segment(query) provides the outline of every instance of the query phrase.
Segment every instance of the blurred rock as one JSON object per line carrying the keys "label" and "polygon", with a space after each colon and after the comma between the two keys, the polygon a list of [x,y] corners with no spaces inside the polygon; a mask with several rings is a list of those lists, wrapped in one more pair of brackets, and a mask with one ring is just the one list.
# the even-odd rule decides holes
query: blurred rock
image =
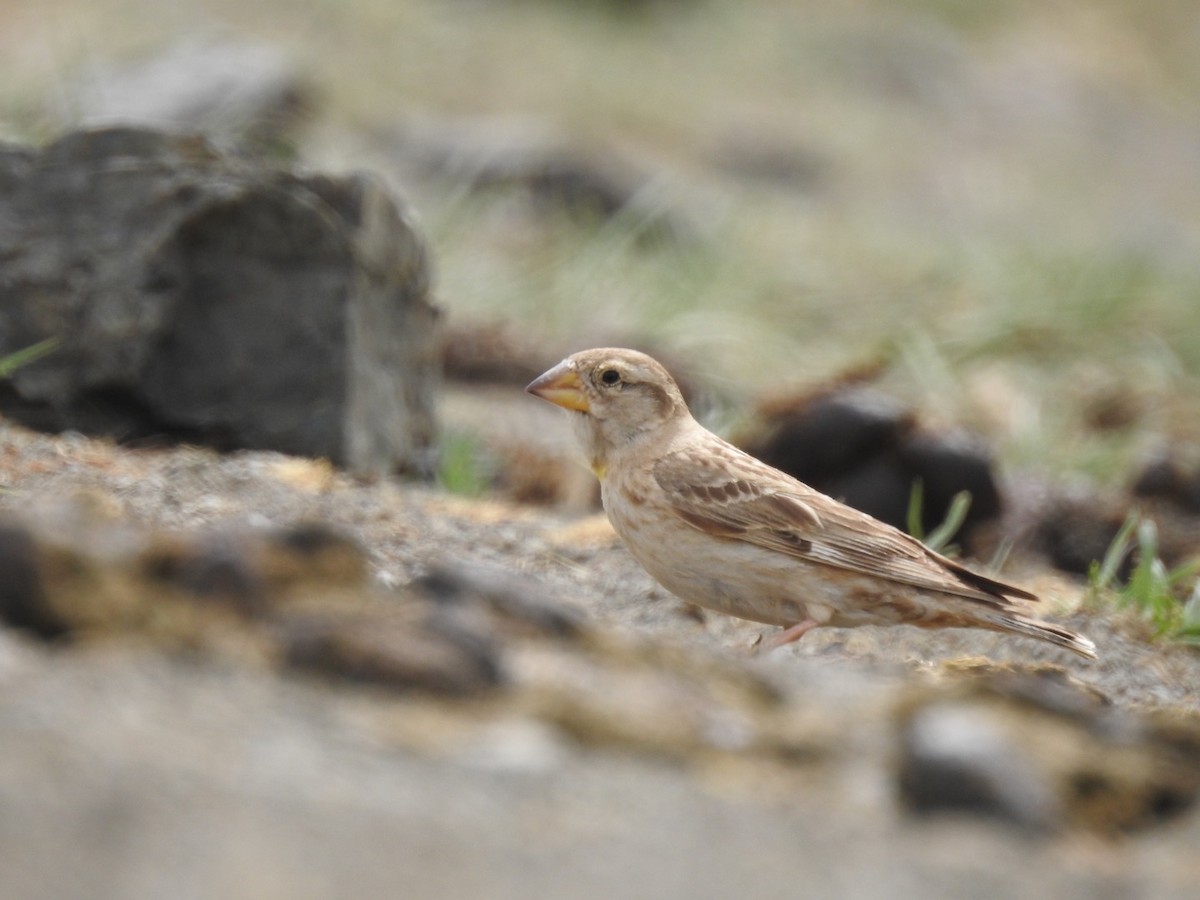
{"label": "blurred rock", "polygon": [[470,383],[507,384],[523,387],[570,352],[564,348],[561,352],[546,348],[544,341],[535,341],[518,335],[510,328],[500,324],[478,323],[449,323],[443,331],[442,352],[443,373],[446,379]]}
{"label": "blurred rock", "polygon": [[1144,420],[1150,403],[1145,394],[1126,384],[1104,384],[1095,388],[1091,394],[1085,398],[1082,411],[1083,420],[1088,427],[1098,432],[1120,432],[1134,427]]}
{"label": "blurred rock", "polygon": [[765,433],[753,446],[755,455],[780,468],[802,470],[813,480],[826,482],[884,453],[894,451],[904,437],[916,427],[914,414],[893,398],[870,389],[855,387],[776,401],[764,408]]}
{"label": "blurred rock", "polygon": [[37,428],[111,434],[122,440],[165,437],[229,448],[269,448],[295,454],[327,457],[360,473],[429,472],[432,466],[433,394],[437,380],[436,311],[429,301],[429,272],[424,246],[400,206],[370,177],[303,177],[222,156],[203,140],[127,128],[72,133],[38,152],[10,148],[0,153],[0,356],[52,337],[61,342],[54,353],[20,369],[0,390],[0,410]]}
{"label": "blurred rock", "polygon": [[490,447],[496,458],[497,466],[492,488],[499,495],[519,503],[553,507],[564,510],[583,512],[600,508],[599,485],[593,474],[567,453],[548,451],[518,443]]}
{"label": "blurred rock", "polygon": [[941,674],[967,681],[977,691],[1015,701],[1071,719],[1082,721],[1096,721],[1113,708],[1112,700],[1097,687],[1081,680],[1055,664],[1015,664],[995,663],[980,657],[969,657],[950,661],[940,666]]}
{"label": "blurred rock", "polygon": [[[1085,576],[1093,563],[1102,560],[1119,531],[1128,514],[1129,506],[1118,497],[1086,490],[1068,490],[1057,493],[1046,501],[1033,535],[1034,549],[1043,553],[1057,569]],[[1122,578],[1126,577],[1132,565],[1132,559],[1128,558],[1122,563],[1119,573]]]}
{"label": "blurred rock", "polygon": [[740,127],[732,127],[719,137],[708,155],[714,166],[739,177],[805,194],[815,194],[828,188],[833,178],[835,167],[832,157],[800,142],[771,134],[769,130],[746,124]]}
{"label": "blurred rock", "polygon": [[[21,519],[0,524],[0,621],[47,639],[60,638],[76,642],[148,641],[166,652],[272,667],[278,665],[325,676],[407,690],[459,695],[495,688],[503,676],[494,642],[494,616],[450,617],[418,595],[384,596],[371,584],[364,550],[344,535],[313,522],[283,529],[151,535],[104,515],[92,496],[39,502]],[[487,590],[502,593],[511,608],[518,603],[498,581]],[[485,603],[470,595],[463,603]]]}
{"label": "blurred rock", "polygon": [[0,526],[0,619],[12,626],[30,631],[44,638],[52,638],[67,630],[67,624],[49,606],[46,599],[44,587],[39,576],[34,539],[28,531],[16,523],[2,522]]}
{"label": "blurred rock", "polygon": [[498,566],[452,559],[444,559],[433,564],[416,584],[437,602],[447,606],[457,606],[467,603],[485,603],[516,626],[543,636],[562,638],[576,638],[581,635],[583,624],[579,613],[547,594],[545,589],[530,579],[521,577]]}
{"label": "blurred rock", "polygon": [[1200,719],[1152,710],[1136,716],[1113,706],[1102,694],[1056,669],[982,664],[969,669],[956,668],[953,688],[916,699],[902,715],[902,746],[897,785],[904,803],[916,813],[965,812],[1001,819],[1034,831],[1077,827],[1112,836],[1160,824],[1194,807],[1200,787]]}
{"label": "blurred rock", "polygon": [[1165,501],[1185,513],[1195,515],[1200,513],[1200,467],[1189,466],[1183,461],[1181,452],[1170,448],[1161,450],[1146,462],[1133,481],[1132,491],[1135,496]]}
{"label": "blurred rock", "polygon": [[419,177],[445,179],[479,192],[516,191],[524,193],[536,208],[565,213],[587,225],[617,219],[641,239],[649,241],[693,241],[697,227],[681,213],[665,189],[665,178],[614,149],[583,144],[540,120],[485,118],[450,120],[420,119],[413,117],[395,127],[385,139],[398,165]]}
{"label": "blurred rock", "polygon": [[294,142],[294,131],[312,104],[312,91],[301,73],[280,49],[268,45],[215,40],[190,40],[171,46],[159,55],[135,62],[99,64],[88,69],[69,90],[70,122],[91,126],[136,125],[204,135],[217,145],[240,150],[276,152]]}
{"label": "blurred rock", "polygon": [[920,429],[914,413],[892,398],[865,387],[850,385],[779,401],[764,406],[761,415],[763,423],[757,434],[745,436],[739,441],[745,450],[821,491],[904,530],[914,482],[920,480],[922,487],[922,524],[927,534],[944,521],[954,497],[960,490],[971,493],[971,506],[957,538],[969,544],[974,531],[1000,515],[1001,502],[987,448],[978,440],[960,432],[933,433]]}
{"label": "blurred rock", "polygon": [[921,480],[923,495],[922,525],[927,534],[944,520],[956,494],[963,490],[971,494],[971,503],[960,536],[967,541],[976,528],[999,517],[1002,511],[1002,502],[993,472],[994,460],[989,449],[980,438],[960,430],[936,433],[916,432],[900,445],[899,458],[914,478]]}
{"label": "blurred rock", "polygon": [[908,806],[917,813],[957,811],[992,816],[1036,830],[1043,830],[1061,818],[1057,800],[1044,773],[984,710],[950,703],[924,707],[915,713],[904,728],[900,790]]}
{"label": "blurred rock", "polygon": [[[1034,530],[1032,548],[1042,553],[1060,570],[1087,576],[1093,563],[1103,560],[1128,517],[1133,513],[1154,523],[1158,557],[1171,568],[1200,554],[1200,516],[1186,509],[1186,482],[1180,483],[1180,474],[1167,467],[1157,467],[1152,464],[1141,473],[1134,488],[1134,496],[1086,485],[1068,486],[1052,492],[1042,503]],[[1136,546],[1130,545],[1118,569],[1118,578],[1126,579],[1137,561]]]}
{"label": "blurred rock", "polygon": [[382,615],[378,612],[349,616],[300,615],[284,617],[278,628],[284,650],[284,663],[297,670],[322,675],[334,674],[353,681],[401,690],[417,690],[444,696],[466,696],[496,687],[502,680],[498,649],[482,632],[433,619],[419,624],[402,612]]}

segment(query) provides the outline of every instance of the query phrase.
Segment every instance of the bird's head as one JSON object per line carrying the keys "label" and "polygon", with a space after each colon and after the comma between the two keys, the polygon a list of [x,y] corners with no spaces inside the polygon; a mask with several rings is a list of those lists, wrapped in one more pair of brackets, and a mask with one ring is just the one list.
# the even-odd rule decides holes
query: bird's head
{"label": "bird's head", "polygon": [[579,352],[567,358],[532,382],[526,391],[576,413],[594,466],[600,466],[610,454],[659,431],[669,423],[691,417],[676,382],[661,364],[643,353],[625,349],[602,348]]}

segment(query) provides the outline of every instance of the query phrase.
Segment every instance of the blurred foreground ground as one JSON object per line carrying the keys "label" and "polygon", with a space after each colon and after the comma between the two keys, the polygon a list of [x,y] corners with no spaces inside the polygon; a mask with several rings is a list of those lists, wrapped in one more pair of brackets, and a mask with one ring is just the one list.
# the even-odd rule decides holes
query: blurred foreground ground
{"label": "blurred foreground ground", "polygon": [[[198,597],[196,632],[93,621],[69,644],[5,630],[0,641],[0,793],[4,801],[2,880],[8,897],[327,897],[341,894],[506,897],[791,895],[924,897],[935,896],[1185,897],[1195,891],[1198,773],[1191,763],[1200,744],[1199,657],[1184,648],[1148,644],[1135,619],[1092,609],[1070,619],[1097,641],[1102,661],[1092,665],[1031,641],[963,632],[829,631],[762,659],[746,652],[759,627],[713,615],[703,626],[652,585],[604,526],[411,487],[358,484],[320,464],[263,453],[222,456],[196,449],[127,451],[80,438],[51,438],[3,425],[0,444],[7,489],[0,500],[11,524],[65,507],[76,517],[55,545],[140,546],[126,529],[186,551],[208,539],[318,521],[366,546],[376,590],[399,591],[383,608],[416,609],[405,588],[437,565],[489,564],[525,599],[543,598],[583,622],[583,637],[562,637],[504,619],[475,632],[496,651],[503,680],[456,697],[404,681],[404,653],[376,687],[333,671],[281,672],[253,647],[271,633],[204,629],[205,616],[219,616],[220,591]],[[960,811],[918,816],[899,788],[915,710],[962,720],[965,759],[989,785]],[[96,592],[122,575],[139,578],[132,562],[67,554],[50,582]],[[335,589],[316,572],[286,581],[315,587],[305,602],[336,611],[369,588]]]}

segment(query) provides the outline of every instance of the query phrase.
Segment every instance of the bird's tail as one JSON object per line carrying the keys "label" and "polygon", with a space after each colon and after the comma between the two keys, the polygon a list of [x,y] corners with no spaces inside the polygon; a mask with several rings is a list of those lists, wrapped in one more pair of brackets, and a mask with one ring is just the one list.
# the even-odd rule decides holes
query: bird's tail
{"label": "bird's tail", "polygon": [[1097,659],[1095,644],[1087,637],[1057,625],[1036,619],[1031,619],[1012,614],[999,613],[987,616],[988,623],[998,630],[1015,633],[1039,639],[1072,651],[1088,659]]}

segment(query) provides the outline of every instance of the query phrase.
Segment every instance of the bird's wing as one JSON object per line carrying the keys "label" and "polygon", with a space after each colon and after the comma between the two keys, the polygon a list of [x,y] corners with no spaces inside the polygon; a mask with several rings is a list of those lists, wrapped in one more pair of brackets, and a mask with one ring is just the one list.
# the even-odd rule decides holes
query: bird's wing
{"label": "bird's wing", "polygon": [[921,588],[1004,606],[1008,597],[1036,599],[1033,594],[977,574],[932,551],[908,535],[828,497],[722,441],[716,445],[682,448],[657,460],[652,476],[665,493],[672,510],[691,526],[717,537],[740,540],[801,559]]}

